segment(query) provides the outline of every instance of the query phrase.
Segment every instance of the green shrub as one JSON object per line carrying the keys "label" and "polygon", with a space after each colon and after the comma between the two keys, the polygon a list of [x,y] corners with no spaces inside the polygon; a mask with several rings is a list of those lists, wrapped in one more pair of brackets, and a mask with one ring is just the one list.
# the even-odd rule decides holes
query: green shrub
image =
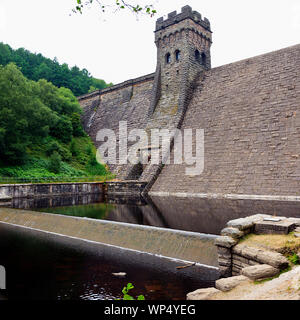
{"label": "green shrub", "polygon": [[58,142],[54,140],[50,141],[47,145],[46,143],[45,151],[47,156],[48,156],[52,155],[55,151],[59,153],[61,148]]}
{"label": "green shrub", "polygon": [[70,151],[73,157],[74,155],[75,157],[78,156],[79,152],[79,151],[74,140],[73,139],[70,145]]}
{"label": "green shrub", "polygon": [[298,255],[295,253],[293,254],[289,256],[288,255],[288,260],[295,265],[296,265],[300,264],[300,260]]}
{"label": "green shrub", "polygon": [[55,152],[51,155],[49,165],[49,171],[55,173],[59,173],[61,168],[61,157],[58,153],[57,151],[53,151]]}

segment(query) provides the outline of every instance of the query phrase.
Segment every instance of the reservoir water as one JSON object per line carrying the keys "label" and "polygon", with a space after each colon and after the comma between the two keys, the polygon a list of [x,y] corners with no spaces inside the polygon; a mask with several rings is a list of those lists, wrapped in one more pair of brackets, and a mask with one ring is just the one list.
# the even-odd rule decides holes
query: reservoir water
{"label": "reservoir water", "polygon": [[[184,299],[187,293],[196,289],[210,286],[214,284],[214,277],[209,268],[196,269],[188,268],[186,272],[176,268],[179,262],[158,262],[157,258],[147,257],[149,263],[144,262],[139,263],[139,259],[132,261],[124,255],[111,254],[109,250],[99,250],[88,244],[81,245],[75,241],[63,242],[48,236],[43,236],[11,226],[0,224],[0,265],[6,266],[7,274],[7,289],[4,293],[9,300],[20,299],[48,299],[53,300],[76,299],[115,299],[121,297],[121,290],[128,282],[132,282],[135,287],[131,295],[143,294],[149,300],[166,299]],[[228,220],[253,214],[261,213],[284,216],[300,217],[300,202],[288,201],[238,200],[167,198],[158,197],[146,200],[140,199],[128,199],[120,197],[105,199],[98,195],[74,196],[59,198],[14,199],[10,207],[64,215],[77,216],[140,225],[218,235]],[[124,278],[118,278],[111,273],[124,272],[128,275]]]}

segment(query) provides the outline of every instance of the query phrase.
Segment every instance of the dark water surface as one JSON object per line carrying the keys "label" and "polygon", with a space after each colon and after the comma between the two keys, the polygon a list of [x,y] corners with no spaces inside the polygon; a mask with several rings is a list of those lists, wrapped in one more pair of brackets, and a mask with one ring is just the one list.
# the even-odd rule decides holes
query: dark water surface
{"label": "dark water surface", "polygon": [[[147,299],[185,299],[187,293],[196,289],[213,285],[213,281],[205,275],[206,271],[187,273],[176,271],[176,267],[166,268],[158,263],[140,264],[138,259],[133,262],[126,258],[126,253],[122,255],[112,255],[107,251],[92,250],[89,245],[85,248],[65,244],[55,240],[41,237],[0,224],[0,265],[6,266],[7,274],[7,287],[6,294],[9,299],[52,299],[56,300],[67,299],[113,299],[121,297],[121,290],[129,281],[136,285],[132,295],[144,294]],[[83,196],[76,195],[59,198],[13,199],[12,207],[66,215],[85,217],[152,226],[211,234],[219,234],[229,220],[247,216],[259,213],[280,216],[300,217],[300,202],[288,201],[240,200],[202,199],[174,198],[155,197],[145,200],[138,198],[127,199],[122,197],[117,197],[105,199],[100,195],[93,195]],[[126,272],[128,276],[124,279],[113,277],[112,272]]]}
{"label": "dark water surface", "polygon": [[144,200],[139,198],[131,199],[117,198],[105,199],[98,195],[92,195],[88,196],[73,196],[61,198],[23,199],[16,199],[12,207],[41,211],[44,212],[100,219],[166,228],[210,234],[219,234],[229,220],[260,213],[278,216],[300,217],[300,201],[282,201],[211,199],[191,198],[159,197],[155,197]]}
{"label": "dark water surface", "polygon": [[[4,292],[8,300],[103,300],[120,298],[122,289],[129,282],[133,283],[136,289],[132,290],[132,296],[144,295],[147,300],[184,300],[187,293],[202,287],[212,286],[214,281],[200,280],[201,277],[189,276],[173,267],[168,271],[156,264],[140,265],[135,261],[126,260],[117,255],[111,255],[92,248],[87,244],[83,247],[73,243],[70,245],[43,236],[40,237],[17,228],[0,224],[0,265],[5,266],[7,275],[7,288]],[[127,278],[121,279],[111,274],[118,272],[127,272]]]}

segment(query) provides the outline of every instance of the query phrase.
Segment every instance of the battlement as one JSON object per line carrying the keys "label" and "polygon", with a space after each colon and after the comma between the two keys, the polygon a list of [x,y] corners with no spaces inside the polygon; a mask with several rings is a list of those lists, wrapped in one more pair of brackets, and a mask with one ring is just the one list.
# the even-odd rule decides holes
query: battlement
{"label": "battlement", "polygon": [[176,11],[174,11],[168,14],[168,17],[165,21],[163,17],[159,18],[156,22],[156,27],[155,32],[159,31],[174,24],[184,20],[187,19],[191,19],[196,23],[200,25],[207,30],[211,32],[209,19],[208,20],[205,16],[203,20],[201,14],[196,11],[193,11],[191,7],[187,5],[187,6],[182,7],[181,11],[178,15]]}

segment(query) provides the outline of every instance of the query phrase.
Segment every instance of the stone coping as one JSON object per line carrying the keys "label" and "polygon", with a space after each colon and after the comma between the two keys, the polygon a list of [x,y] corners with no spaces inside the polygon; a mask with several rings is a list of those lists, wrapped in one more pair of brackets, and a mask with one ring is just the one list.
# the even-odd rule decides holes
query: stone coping
{"label": "stone coping", "polygon": [[96,96],[100,95],[117,90],[130,86],[147,81],[154,80],[155,73],[151,73],[151,74],[146,75],[133,79],[128,80],[118,84],[99,90],[83,95],[77,97],[78,101],[79,101]]}

